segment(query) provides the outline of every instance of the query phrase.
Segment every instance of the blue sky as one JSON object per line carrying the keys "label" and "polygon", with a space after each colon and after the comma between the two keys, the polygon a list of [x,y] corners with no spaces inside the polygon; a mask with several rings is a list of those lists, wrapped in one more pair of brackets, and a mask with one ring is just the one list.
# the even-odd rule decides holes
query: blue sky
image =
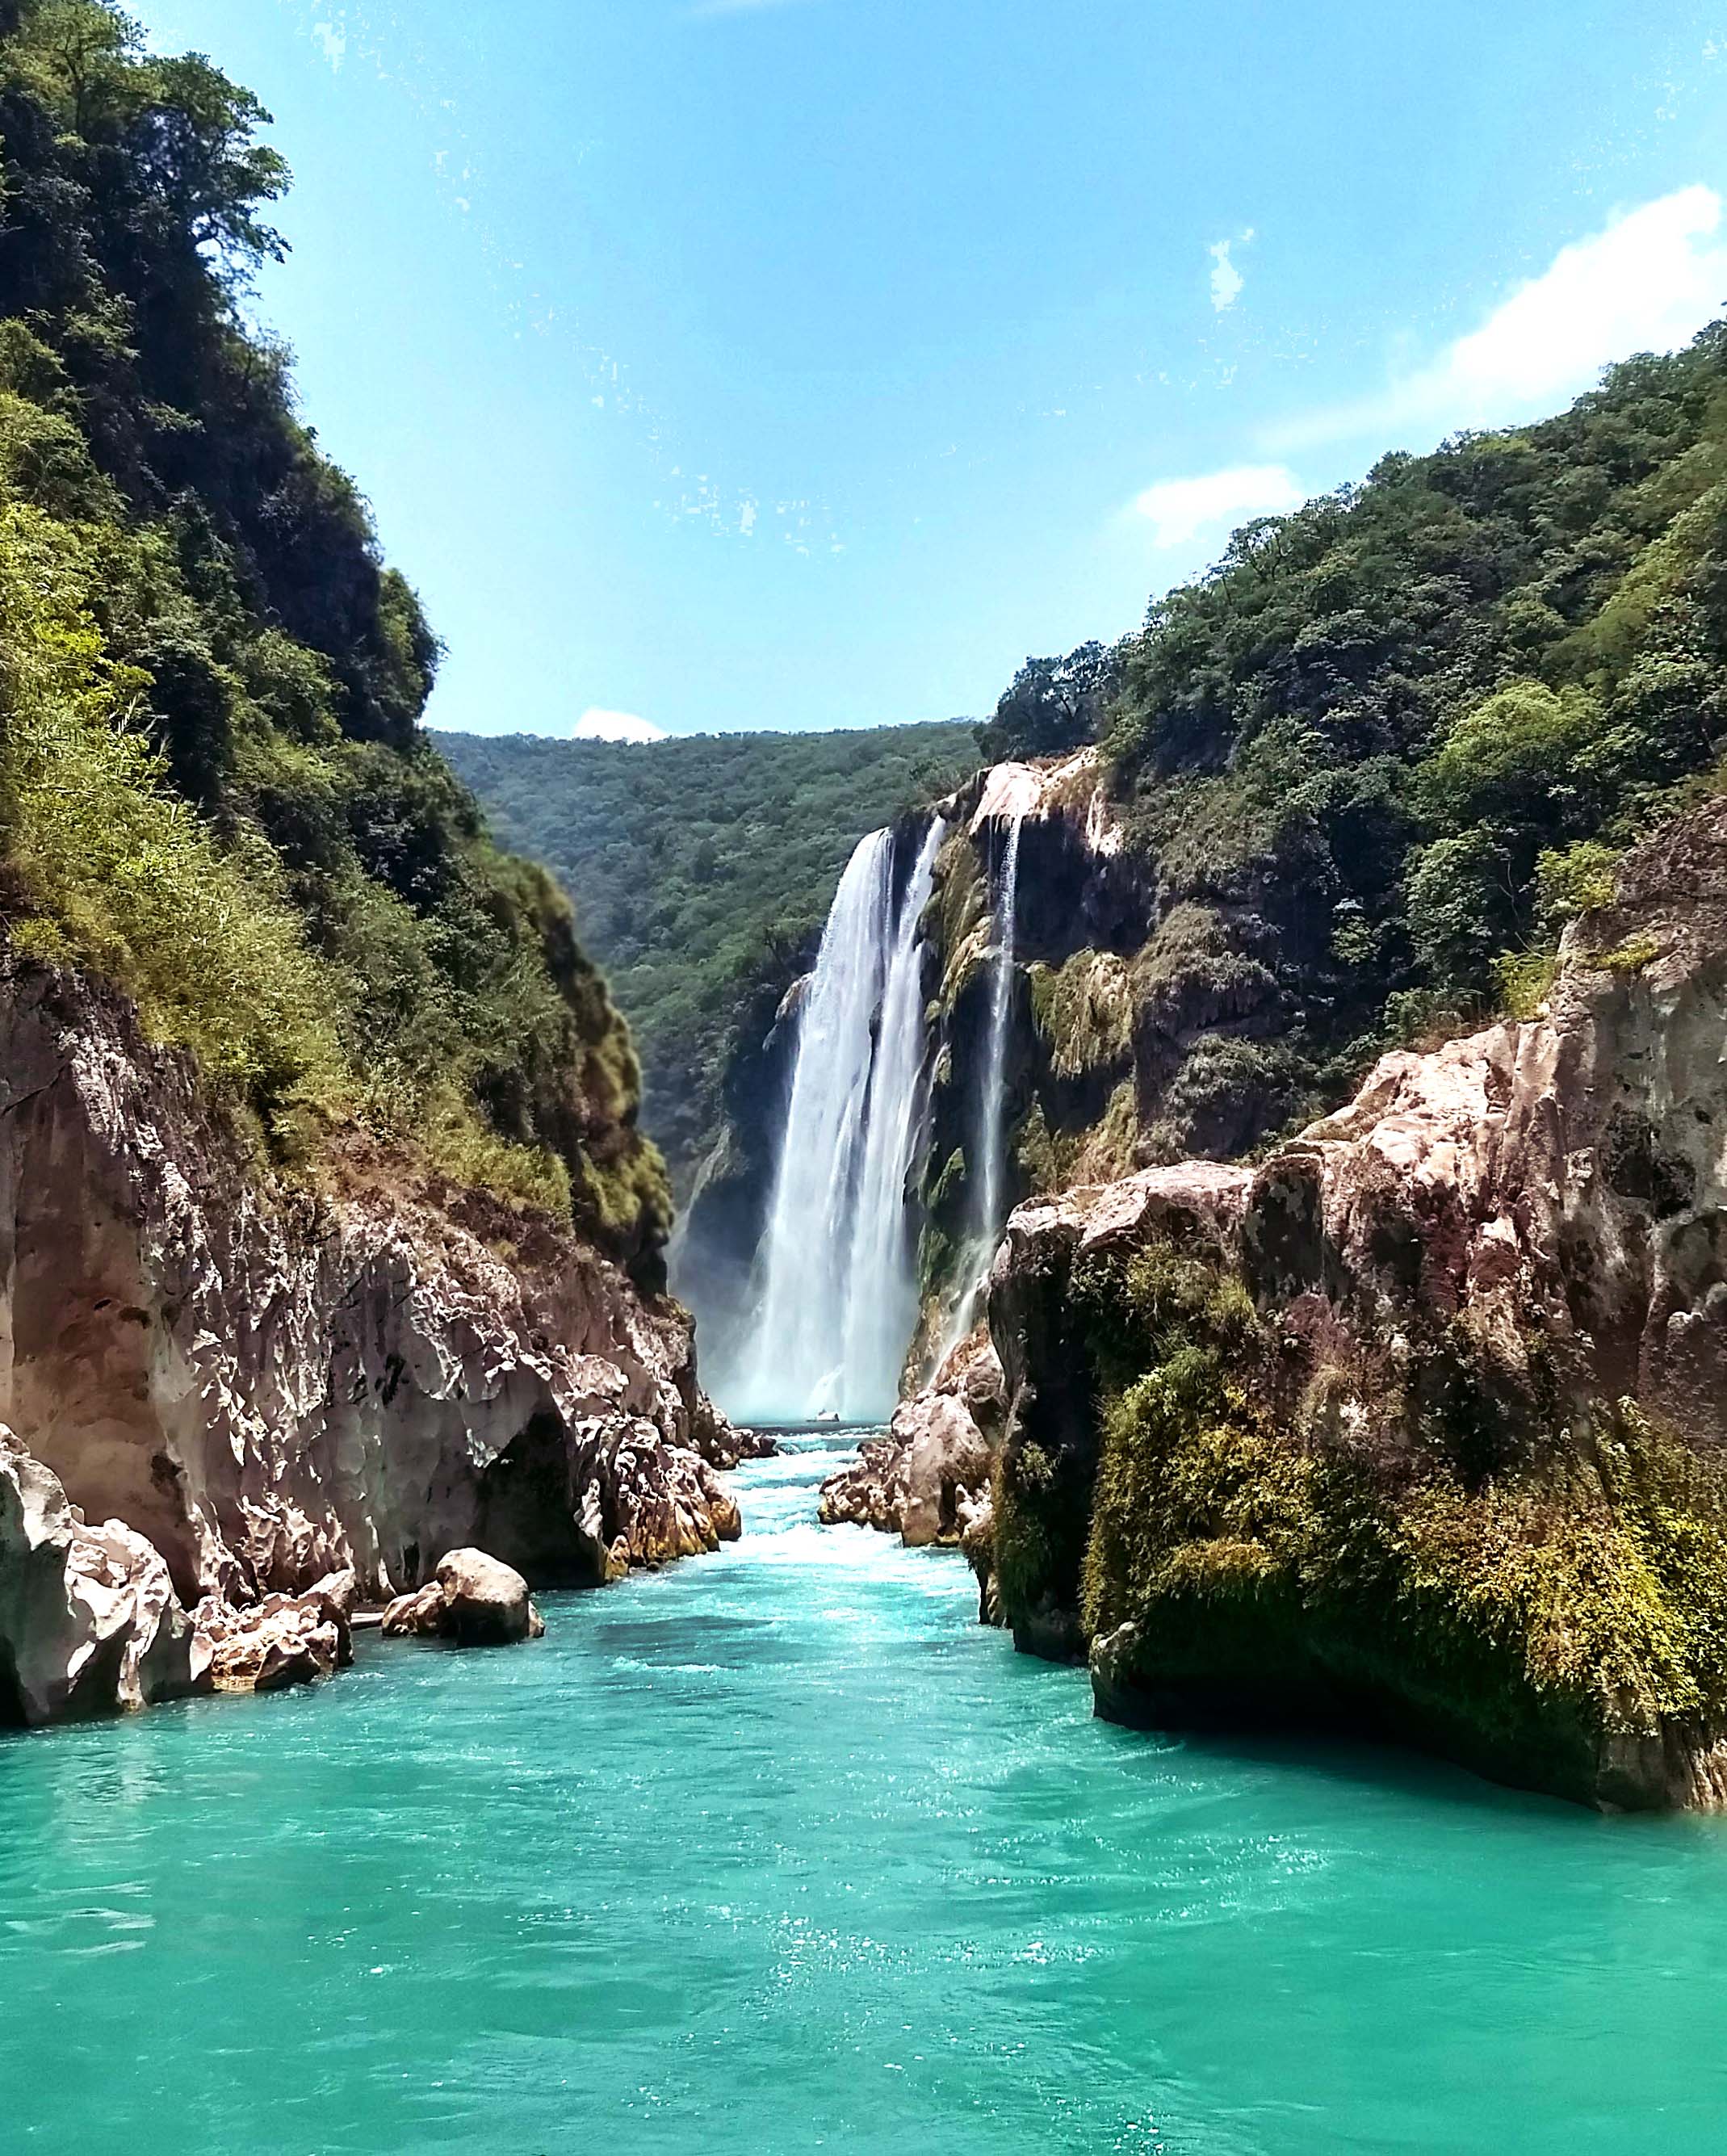
{"label": "blue sky", "polygon": [[430,716],[435,726],[556,733],[619,712],[669,732],[844,726],[985,711],[1022,658],[1132,627],[1150,596],[1211,560],[1233,521],[1359,475],[1385,446],[1427,447],[1460,424],[1508,424],[1560,406],[1611,356],[1679,342],[1727,300],[1727,0],[151,0],[137,11],[158,48],[207,49],[269,105],[297,183],[279,218],[295,253],[261,282],[259,310],[295,347],[305,414],[372,500],[387,552],[413,578],[449,651]]}

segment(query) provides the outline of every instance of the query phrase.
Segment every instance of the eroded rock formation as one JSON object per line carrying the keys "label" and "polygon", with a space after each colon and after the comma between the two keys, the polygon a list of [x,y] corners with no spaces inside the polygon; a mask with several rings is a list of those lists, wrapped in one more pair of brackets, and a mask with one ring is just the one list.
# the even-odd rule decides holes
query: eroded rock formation
{"label": "eroded rock formation", "polygon": [[[354,1140],[315,1188],[265,1170],[202,1097],[185,1058],[148,1046],[123,1001],[49,969],[18,965],[0,974],[0,1416],[16,1434],[0,1476],[0,1718],[34,1719],[157,1697],[182,1685],[179,1643],[197,1608],[220,1671],[265,1666],[248,1613],[351,1572],[361,1599],[375,1604],[423,1582],[449,1549],[477,1544],[537,1582],[583,1584],[710,1547],[738,1527],[735,1507],[693,1444],[700,1415],[687,1318],[674,1303],[643,1298],[617,1265],[545,1219],[411,1173],[403,1160]],[[320,1620],[307,1622],[303,1663],[324,1658]]]}
{"label": "eroded rock formation", "polygon": [[900,1535],[908,1548],[961,1543],[988,1507],[990,1482],[1006,1404],[999,1363],[982,1327],[946,1357],[927,1389],[899,1404],[886,1435],[863,1441],[856,1460],[823,1481],[817,1513],[824,1524],[851,1522]]}
{"label": "eroded rock formation", "polygon": [[1419,1055],[1386,1056],[1351,1104],[1252,1168],[1186,1161],[1018,1210],[994,1265],[989,1317],[1009,1396],[1008,1428],[988,1559],[993,1589],[1022,1645],[1047,1653],[1090,1653],[1099,1710],[1129,1720],[1369,1720],[1512,1780],[1610,1805],[1716,1802],[1727,1789],[1727,803],[1676,822],[1622,867],[1617,901],[1572,930],[1545,1013]]}

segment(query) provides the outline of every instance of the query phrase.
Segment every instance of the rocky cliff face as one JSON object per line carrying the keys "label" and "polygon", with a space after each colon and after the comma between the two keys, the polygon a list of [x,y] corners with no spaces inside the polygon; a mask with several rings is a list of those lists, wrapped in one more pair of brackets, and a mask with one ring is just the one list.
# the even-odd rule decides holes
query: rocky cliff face
{"label": "rocky cliff face", "polygon": [[[197,1605],[242,1611],[347,1573],[368,1601],[421,1584],[450,1548],[478,1544],[540,1584],[579,1584],[707,1548],[737,1527],[735,1510],[697,1448],[708,1409],[695,1385],[689,1323],[675,1303],[643,1299],[616,1265],[539,1217],[428,1178],[356,1141],[316,1189],[263,1171],[202,1099],[186,1058],[146,1045],[125,1003],[45,968],[12,967],[0,978],[0,1419],[13,1433],[0,1461],[0,1719],[30,1719],[148,1699],[192,1681],[176,1644]],[[130,1614],[78,1616],[100,1590],[129,1600]],[[90,1552],[107,1537],[109,1578]]]}
{"label": "rocky cliff face", "polygon": [[1727,1777],[1727,803],[1677,821],[1622,866],[1616,901],[1574,927],[1544,1014],[1418,1055],[1386,1056],[1351,1104],[1250,1168],[1186,1161],[1019,1209],[995,1262],[989,1315],[1010,1402],[989,1561],[1003,1614],[1027,1648],[1090,1656],[1099,1711],[1125,1719],[1368,1722],[1448,1752],[1503,1779],[1611,1806],[1721,1802]]}
{"label": "rocky cliff face", "polygon": [[972,1535],[988,1513],[991,1482],[1006,1405],[1001,1368],[986,1331],[981,1327],[944,1359],[928,1387],[900,1404],[884,1436],[864,1440],[856,1460],[828,1478],[821,1487],[818,1512],[823,1524],[849,1522],[899,1535],[908,1548],[962,1543]]}

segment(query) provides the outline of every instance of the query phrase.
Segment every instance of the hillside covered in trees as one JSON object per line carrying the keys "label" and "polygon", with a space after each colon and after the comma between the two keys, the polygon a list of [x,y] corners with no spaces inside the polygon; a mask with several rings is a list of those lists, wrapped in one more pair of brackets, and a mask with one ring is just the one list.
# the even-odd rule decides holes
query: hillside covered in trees
{"label": "hillside covered in trees", "polygon": [[1628,359],[1566,413],[1538,425],[1458,438],[1429,455],[1387,455],[1361,484],[1239,530],[1212,572],[1155,601],[1137,635],[1026,669],[984,732],[992,756],[1043,754],[1099,740],[1127,853],[1153,902],[1150,939],[1101,968],[1084,952],[1039,989],[1039,1020],[1063,1063],[1107,1062],[1135,1081],[1138,1158],[1231,1153],[1342,1096],[1379,1050],[1465,1029],[1497,1009],[1525,1013],[1541,998],[1565,924],[1610,893],[1612,864],[1641,834],[1719,786],[1727,733],[1727,329],[1716,325],[1678,354]]}
{"label": "hillside covered in trees", "polygon": [[193,1050],[210,1084],[277,1161],[312,1164],[341,1131],[361,1127],[451,1175],[566,1212],[623,1255],[651,1263],[669,1217],[663,1166],[634,1128],[639,1075],[628,1038],[550,876],[491,846],[474,802],[418,729],[439,649],[408,584],[382,562],[364,501],[296,414],[286,352],[245,323],[241,304],[258,268],[284,252],[268,218],[289,172],[259,134],[269,116],[203,57],[152,57],[128,19],[100,0],[0,0],[0,697],[4,934],[14,956],[81,967],[129,992],[156,1038]]}
{"label": "hillside covered in trees", "polygon": [[691,1170],[719,1127],[720,1080],[740,1029],[770,1015],[781,988],[811,954],[843,863],[859,838],[906,808],[950,791],[980,760],[969,726],[956,722],[820,733],[693,737],[648,744],[440,734],[448,758],[480,798],[504,840],[549,865],[573,902],[582,939],[606,969],[643,1055],[648,1125],[679,1170]]}

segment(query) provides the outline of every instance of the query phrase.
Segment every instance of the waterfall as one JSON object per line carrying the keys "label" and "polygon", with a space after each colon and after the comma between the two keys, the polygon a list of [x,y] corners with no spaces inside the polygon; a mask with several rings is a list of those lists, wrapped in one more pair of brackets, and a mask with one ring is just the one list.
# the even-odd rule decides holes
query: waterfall
{"label": "waterfall", "polygon": [[1023,815],[1015,814],[1007,822],[994,901],[996,945],[979,1091],[977,1199],[965,1267],[966,1286],[956,1304],[941,1342],[944,1354],[966,1336],[977,1321],[987,1273],[1006,1223],[1007,1147],[1007,1061],[1017,944],[1017,867]]}
{"label": "waterfall", "polygon": [[871,1084],[865,1151],[850,1254],[843,1350],[846,1409],[870,1413],[897,1398],[899,1365],[916,1320],[916,1294],[904,1199],[919,1130],[925,1044],[920,919],[932,888],[934,865],[945,826],[936,818],[925,835],[900,905],[889,964]]}
{"label": "waterfall", "polygon": [[979,1215],[982,1268],[986,1270],[1005,1224],[1007,1050],[1016,952],[1017,867],[1022,819],[1016,815],[1008,824],[1000,870],[997,911],[997,957],[991,984],[989,1021],[981,1093],[981,1151]]}
{"label": "waterfall", "polygon": [[914,1323],[915,1296],[904,1198],[920,1116],[924,1038],[919,921],[929,896],[943,826],[938,819],[926,834],[897,911],[892,901],[892,834],[879,830],[859,842],[840,880],[802,1002],[789,1111],[759,1265],[761,1290],[741,1411],[765,1417],[835,1410],[852,1417],[885,1414],[897,1395],[899,1363]]}

